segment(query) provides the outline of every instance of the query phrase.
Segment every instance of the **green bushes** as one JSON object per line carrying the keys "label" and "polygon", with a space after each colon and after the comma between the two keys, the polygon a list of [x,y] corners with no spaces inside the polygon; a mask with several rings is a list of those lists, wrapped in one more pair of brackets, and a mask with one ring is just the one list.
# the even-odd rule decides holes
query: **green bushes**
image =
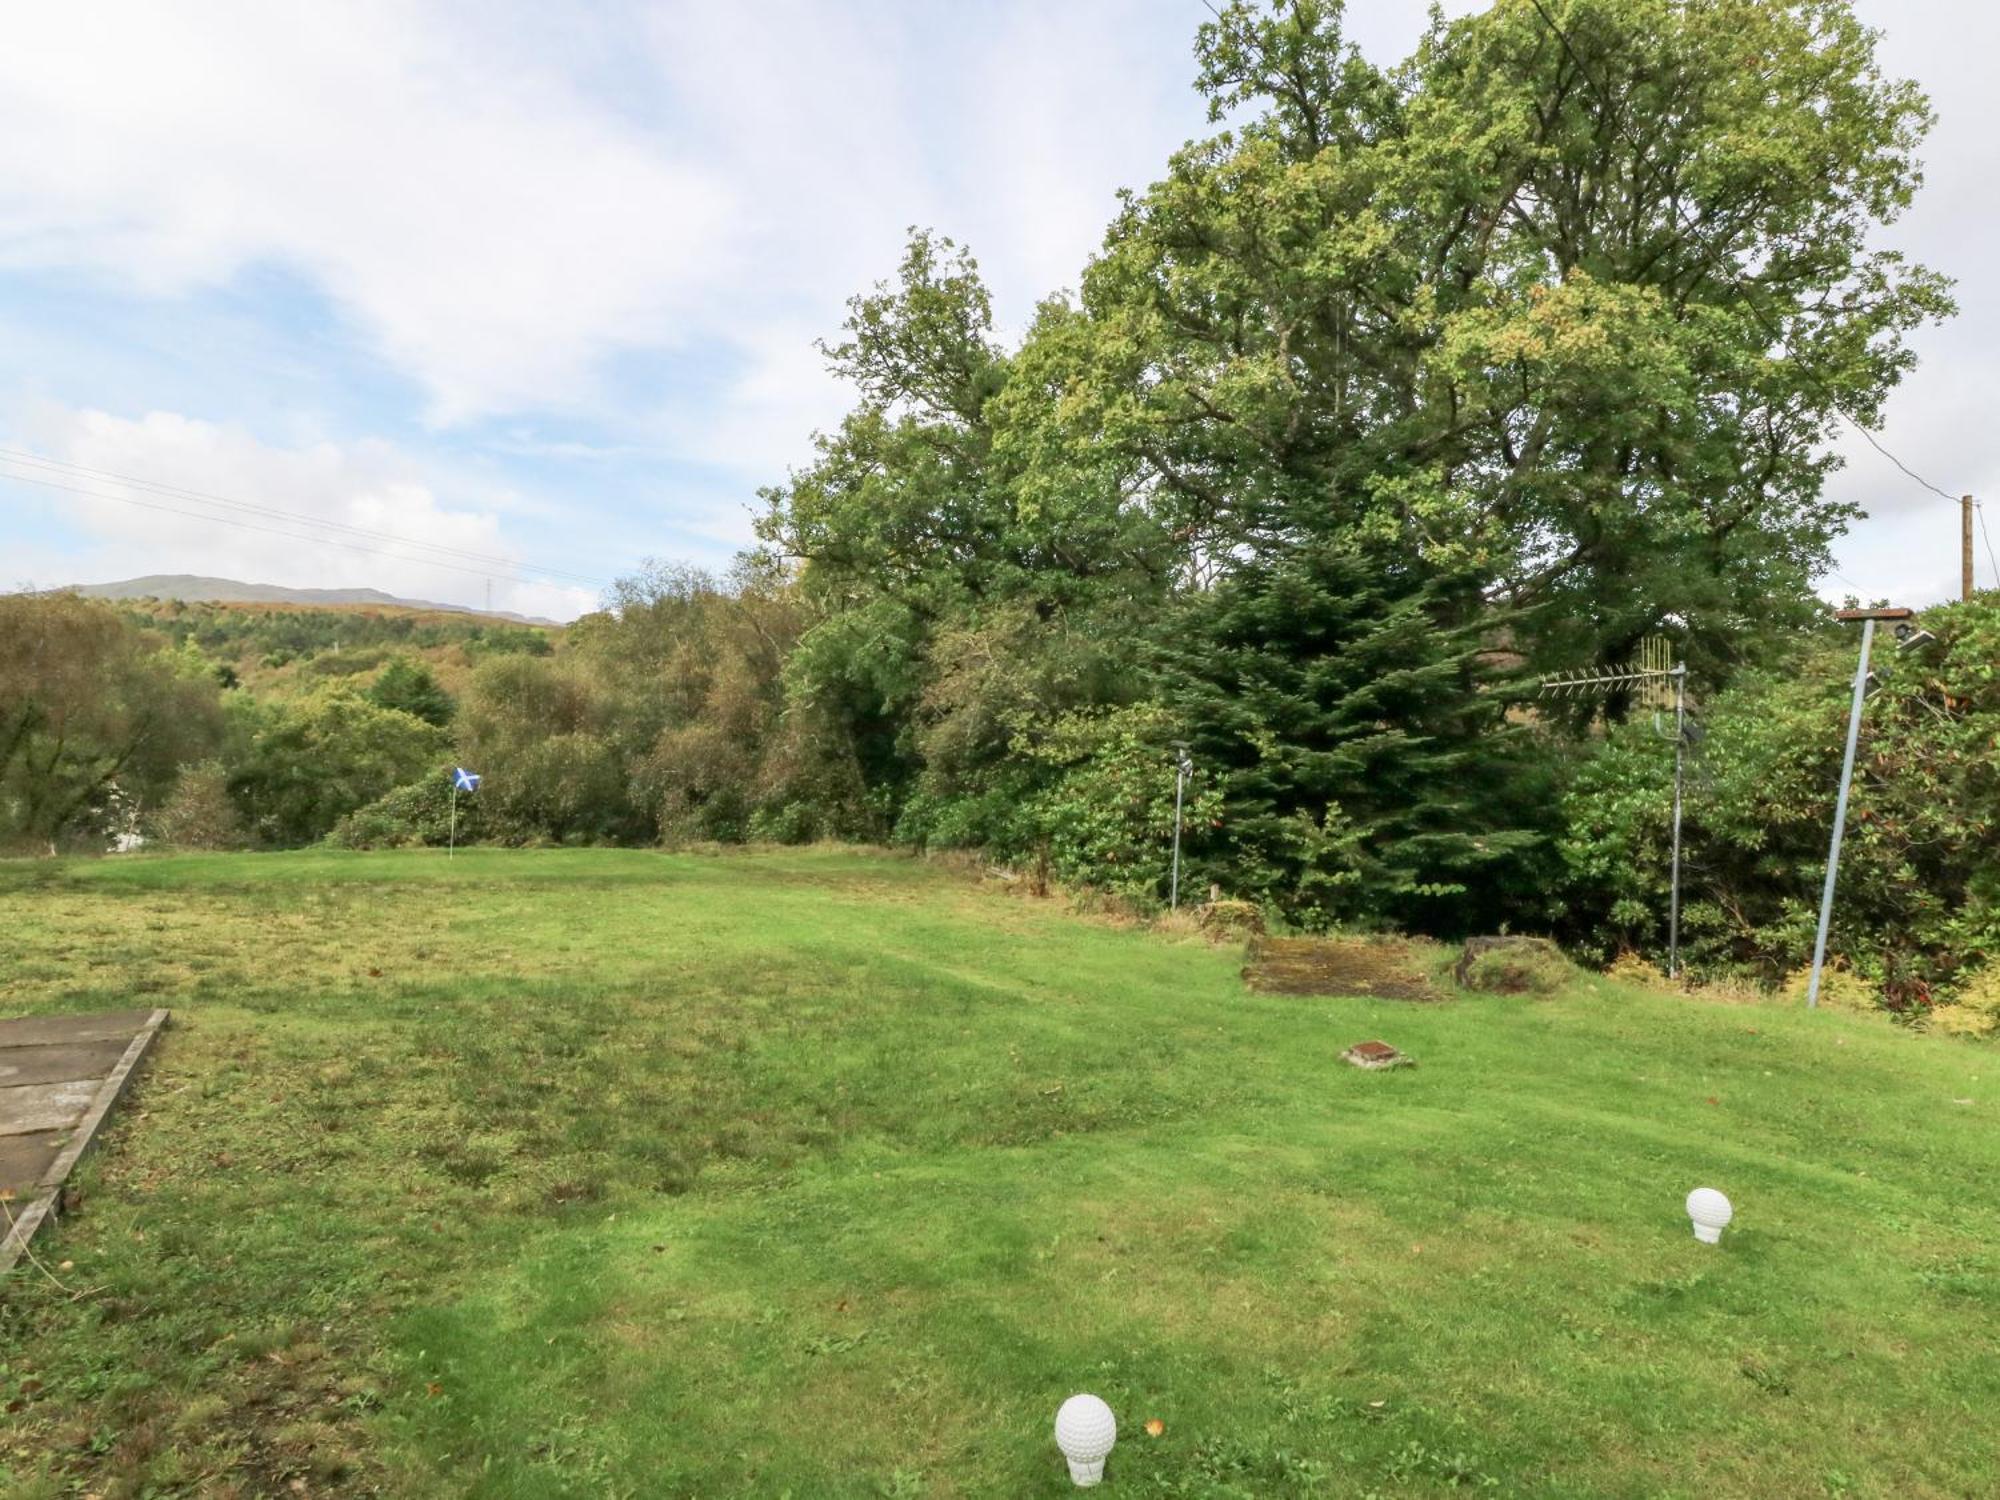
{"label": "green bushes", "polygon": [[241,816],[229,793],[229,768],[220,760],[214,758],[185,765],[161,808],[150,819],[150,837],[172,848],[195,850],[222,850],[240,847],[246,840]]}
{"label": "green bushes", "polygon": [[109,606],[69,594],[0,596],[0,847],[45,851],[66,844],[99,848],[123,809],[147,809],[168,793],[183,764],[214,755],[223,734],[220,688],[209,666],[197,653],[171,649],[122,620]]}
{"label": "green bushes", "polygon": [[[441,766],[422,778],[393,789],[366,806],[347,814],[327,835],[326,842],[335,848],[365,849],[428,845],[442,847],[451,840],[453,800],[451,766]],[[475,843],[487,835],[490,822],[481,794],[458,796],[456,812],[457,842]]]}
{"label": "green bushes", "polygon": [[265,844],[296,845],[318,841],[346,816],[415,778],[448,750],[445,732],[399,710],[384,708],[347,688],[325,688],[292,702],[258,703],[240,698],[233,706],[241,745],[228,789],[254,835]]}
{"label": "green bushes", "polygon": [[[1853,972],[1887,1008],[1915,1017],[1952,1000],[2000,950],[2000,598],[1987,597],[1926,612],[1936,644],[1901,652],[1886,634],[1878,638],[1874,684],[1864,714],[1829,947],[1836,967]],[[1783,668],[1748,675],[1702,708],[1706,736],[1690,755],[1685,827],[1683,957],[1696,974],[1747,974],[1772,984],[1809,962],[1834,806],[1857,642],[1851,631],[1828,632],[1805,643]],[[1616,731],[1578,770],[1563,801],[1566,881],[1561,893],[1571,936],[1608,954],[1626,946],[1660,951],[1666,919],[1671,748],[1651,738],[1646,725]]]}
{"label": "green bushes", "polygon": [[1992,1038],[2000,1035],[2000,967],[1990,965],[1963,981],[1951,998],[1951,1003],[1935,1008],[1930,1018],[1931,1029],[1949,1034],[1967,1037]]}
{"label": "green bushes", "polygon": [[[1123,895],[1164,896],[1174,822],[1174,781],[1170,744],[1178,722],[1164,707],[1145,705],[1101,714],[1071,714],[1058,721],[1042,743],[1025,748],[1035,761],[1054,773],[1047,785],[1025,806],[1024,821],[1034,845],[1047,851],[1050,872],[1064,882],[1094,885]],[[1197,774],[1188,787],[1182,816],[1185,827],[1206,830],[1221,824],[1222,797],[1210,778]]]}
{"label": "green bushes", "polygon": [[449,724],[455,711],[454,701],[439,685],[427,667],[407,656],[399,655],[388,661],[367,691],[370,699],[383,707],[397,709],[439,727]]}

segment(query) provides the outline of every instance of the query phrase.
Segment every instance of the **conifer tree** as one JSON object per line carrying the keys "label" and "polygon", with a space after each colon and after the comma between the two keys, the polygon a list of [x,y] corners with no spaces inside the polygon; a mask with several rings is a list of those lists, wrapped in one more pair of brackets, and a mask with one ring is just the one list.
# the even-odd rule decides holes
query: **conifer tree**
{"label": "conifer tree", "polygon": [[1338,538],[1323,537],[1270,552],[1235,570],[1191,606],[1174,653],[1174,694],[1200,765],[1219,774],[1227,813],[1204,850],[1215,876],[1231,892],[1269,901],[1309,925],[1391,916],[1433,930],[1479,928],[1497,907],[1497,883],[1518,880],[1519,859],[1540,841],[1522,818],[1529,771],[1514,750],[1520,731],[1505,722],[1506,697],[1477,627],[1462,624],[1468,581]]}

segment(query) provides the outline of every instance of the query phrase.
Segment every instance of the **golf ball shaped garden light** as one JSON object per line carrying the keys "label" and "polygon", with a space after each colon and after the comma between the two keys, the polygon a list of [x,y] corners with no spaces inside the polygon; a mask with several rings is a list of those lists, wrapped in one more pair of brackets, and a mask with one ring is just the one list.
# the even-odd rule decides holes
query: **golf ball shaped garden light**
{"label": "golf ball shaped garden light", "polygon": [[1686,1201],[1686,1210],[1692,1222],[1694,1235],[1701,1243],[1712,1244],[1718,1243],[1723,1229],[1729,1224],[1733,1216],[1732,1206],[1726,1196],[1716,1189],[1702,1187],[1691,1192]]}
{"label": "golf ball shaped garden light", "polygon": [[1064,1401],[1056,1415],[1054,1433],[1056,1442],[1068,1463],[1072,1480],[1079,1487],[1095,1486],[1102,1481],[1106,1458],[1114,1446],[1116,1438],[1115,1416],[1109,1406],[1095,1395],[1077,1394]]}

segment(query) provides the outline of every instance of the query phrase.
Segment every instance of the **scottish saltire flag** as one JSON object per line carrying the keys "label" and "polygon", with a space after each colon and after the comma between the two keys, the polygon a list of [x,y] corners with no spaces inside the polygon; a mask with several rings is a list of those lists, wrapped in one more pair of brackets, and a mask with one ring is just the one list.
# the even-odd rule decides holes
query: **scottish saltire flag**
{"label": "scottish saltire flag", "polygon": [[454,771],[454,789],[469,792],[476,791],[481,781],[481,776],[461,767],[456,767]]}

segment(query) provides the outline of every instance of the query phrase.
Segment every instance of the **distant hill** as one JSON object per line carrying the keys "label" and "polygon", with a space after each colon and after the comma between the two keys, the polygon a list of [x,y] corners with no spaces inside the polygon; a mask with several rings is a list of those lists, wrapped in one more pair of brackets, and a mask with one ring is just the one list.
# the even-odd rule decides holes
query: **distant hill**
{"label": "distant hill", "polygon": [[560,622],[541,617],[530,617],[503,611],[483,611],[459,605],[401,598],[373,589],[300,589],[189,575],[150,575],[122,581],[74,586],[72,591],[84,597],[118,601],[149,598],[212,603],[260,603],[332,607],[387,607],[478,616],[537,626],[558,626]]}

